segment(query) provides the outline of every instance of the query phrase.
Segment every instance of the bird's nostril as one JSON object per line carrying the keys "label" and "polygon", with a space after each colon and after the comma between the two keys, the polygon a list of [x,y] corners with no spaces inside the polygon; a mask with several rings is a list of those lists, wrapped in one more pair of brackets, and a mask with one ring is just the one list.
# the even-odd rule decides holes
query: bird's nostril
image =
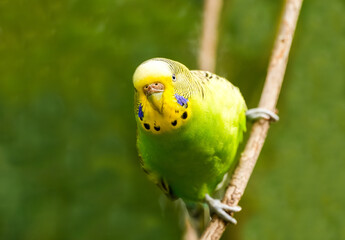
{"label": "bird's nostril", "polygon": [[164,85],[162,83],[158,82],[153,82],[155,83],[148,84],[143,87],[143,90],[145,94],[149,96],[150,95],[154,93],[163,92],[164,90]]}

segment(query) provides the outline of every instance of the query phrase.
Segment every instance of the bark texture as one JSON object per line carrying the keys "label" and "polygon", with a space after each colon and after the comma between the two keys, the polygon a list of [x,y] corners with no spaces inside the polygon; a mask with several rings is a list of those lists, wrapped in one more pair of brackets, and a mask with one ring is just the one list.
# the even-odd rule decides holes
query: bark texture
{"label": "bark texture", "polygon": [[[278,100],[284,76],[290,49],[303,0],[286,0],[285,3],[284,10],[275,42],[269,65],[264,87],[258,107],[274,111]],[[261,119],[253,124],[250,137],[242,154],[237,167],[233,175],[229,186],[226,191],[223,202],[231,206],[237,205],[243,195],[248,182],[265,141],[270,124],[268,120]],[[218,240],[222,235],[227,225],[224,221],[217,216],[213,216],[212,220],[204,232],[201,238],[203,240]]]}

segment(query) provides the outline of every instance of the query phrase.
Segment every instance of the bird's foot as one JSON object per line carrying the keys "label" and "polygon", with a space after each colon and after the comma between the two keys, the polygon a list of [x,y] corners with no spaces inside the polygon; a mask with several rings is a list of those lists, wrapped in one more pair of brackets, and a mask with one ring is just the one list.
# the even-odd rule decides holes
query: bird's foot
{"label": "bird's foot", "polygon": [[220,200],[216,199],[214,199],[207,194],[205,196],[205,200],[208,205],[209,205],[210,209],[211,210],[215,212],[216,214],[224,220],[228,222],[230,222],[234,224],[238,224],[237,223],[236,219],[231,216],[227,211],[233,212],[237,212],[241,211],[241,207],[239,206],[230,206],[221,202]]}
{"label": "bird's foot", "polygon": [[251,120],[253,121],[262,118],[268,120],[275,121],[273,122],[279,121],[279,116],[275,113],[269,110],[262,108],[253,108],[246,111],[246,117]]}

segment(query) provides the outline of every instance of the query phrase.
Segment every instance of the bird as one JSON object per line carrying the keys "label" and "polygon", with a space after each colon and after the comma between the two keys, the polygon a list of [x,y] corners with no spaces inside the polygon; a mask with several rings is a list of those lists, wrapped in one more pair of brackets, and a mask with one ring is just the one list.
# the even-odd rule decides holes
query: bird
{"label": "bird", "polygon": [[[181,199],[187,203],[206,203],[212,211],[228,222],[236,224],[236,219],[231,216],[231,212],[238,212],[242,208],[238,206],[228,206],[212,196],[214,192],[223,182],[229,172],[236,164],[235,157],[240,143],[246,130],[246,115],[247,107],[240,90],[226,79],[208,71],[196,70],[189,70],[184,64],[165,58],[152,58],[140,64],[136,69],[133,76],[135,117],[137,126],[137,147],[141,167],[151,181],[157,185],[170,199]],[[271,117],[270,112],[260,109],[251,109],[251,115],[258,117]]]}

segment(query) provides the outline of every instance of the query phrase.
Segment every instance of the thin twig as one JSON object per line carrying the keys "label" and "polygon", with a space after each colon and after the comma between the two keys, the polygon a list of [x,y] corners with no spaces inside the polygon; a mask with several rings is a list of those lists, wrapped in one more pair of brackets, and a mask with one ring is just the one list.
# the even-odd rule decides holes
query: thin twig
{"label": "thin twig", "polygon": [[184,231],[185,231],[182,238],[184,240],[198,240],[199,237],[198,234],[197,230],[194,228],[190,221],[190,220],[189,216],[186,216],[185,219],[185,227]]}
{"label": "thin twig", "polygon": [[[274,111],[275,110],[281,87],[283,80],[288,59],[290,49],[298,17],[303,0],[286,0],[283,15],[280,23],[279,32],[275,42],[274,48],[271,56],[264,88],[260,100],[259,107]],[[263,145],[269,128],[269,121],[261,119],[260,121],[254,123],[252,129],[251,134],[244,151],[241,156],[239,163],[233,175],[229,186],[226,191],[226,192],[222,202],[233,206],[237,205],[243,194]],[[222,236],[227,224],[217,216],[214,216],[212,220],[201,237],[201,240],[217,240]]]}
{"label": "thin twig", "polygon": [[223,4],[223,0],[205,0],[204,6],[203,21],[203,27],[201,41],[201,45],[199,55],[199,65],[200,69],[209,71],[213,73],[215,69],[216,53],[217,49],[218,33],[218,25],[220,13]]}
{"label": "thin twig", "polygon": [[[199,55],[199,59],[198,60],[200,69],[209,71],[214,73],[215,68],[218,34],[218,25],[220,13],[223,4],[223,0],[205,0],[204,4],[203,17],[203,25]],[[185,225],[185,231],[183,237],[184,240],[193,240],[198,238],[198,234],[196,229],[194,229],[191,223],[187,219]]]}

